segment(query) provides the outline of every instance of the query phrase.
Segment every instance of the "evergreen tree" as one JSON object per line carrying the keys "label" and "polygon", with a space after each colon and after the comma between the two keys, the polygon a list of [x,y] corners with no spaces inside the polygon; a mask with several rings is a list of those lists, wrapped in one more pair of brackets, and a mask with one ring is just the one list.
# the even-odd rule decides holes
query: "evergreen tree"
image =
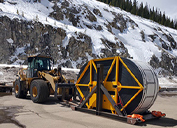
{"label": "evergreen tree", "polygon": [[161,24],[164,25],[166,21],[166,18],[165,13],[164,11],[162,18]]}
{"label": "evergreen tree", "polygon": [[140,16],[143,17],[145,17],[145,14],[144,9],[143,9]]}
{"label": "evergreen tree", "polygon": [[147,3],[146,4],[144,8],[144,18],[150,19],[149,18],[149,11]]}
{"label": "evergreen tree", "polygon": [[177,22],[176,20],[175,27],[173,28],[177,29]]}
{"label": "evergreen tree", "polygon": [[153,20],[152,19],[153,11],[150,9],[150,15],[149,19]]}
{"label": "evergreen tree", "polygon": [[159,20],[159,13],[156,7],[155,17],[155,21],[158,22]]}
{"label": "evergreen tree", "polygon": [[132,9],[132,5],[133,7],[132,2],[133,1],[129,0],[129,4],[128,2],[129,8],[129,13]]}
{"label": "evergreen tree", "polygon": [[122,9],[125,10],[126,10],[126,4],[125,0],[123,0],[122,5]]}
{"label": "evergreen tree", "polygon": [[112,6],[116,6],[116,0],[112,0],[111,4],[112,2]]}
{"label": "evergreen tree", "polygon": [[170,23],[170,27],[173,28],[174,28],[174,26],[173,19]]}
{"label": "evergreen tree", "polygon": [[24,12],[22,10],[22,17],[24,17]]}
{"label": "evergreen tree", "polygon": [[126,11],[130,12],[129,11],[129,0],[126,0],[126,4],[127,6]]}
{"label": "evergreen tree", "polygon": [[154,6],[153,9],[151,18],[154,22],[155,20],[155,15]]}
{"label": "evergreen tree", "polygon": [[138,16],[141,16],[143,11],[143,3],[142,1],[138,10]]}
{"label": "evergreen tree", "polygon": [[162,15],[160,10],[159,20],[158,23],[161,23],[162,19]]}
{"label": "evergreen tree", "polygon": [[17,8],[17,13],[19,16],[19,12]]}
{"label": "evergreen tree", "polygon": [[116,3],[116,7],[119,7],[119,2],[120,4],[119,0],[117,0]]}
{"label": "evergreen tree", "polygon": [[137,1],[135,0],[133,2],[133,7],[131,11],[132,14],[136,14],[137,10]]}
{"label": "evergreen tree", "polygon": [[165,27],[166,26],[170,27],[170,20],[167,16],[165,23]]}
{"label": "evergreen tree", "polygon": [[110,0],[109,5],[110,7],[112,4]]}
{"label": "evergreen tree", "polygon": [[125,4],[124,0],[121,0],[120,4],[120,8],[124,10],[124,6]]}
{"label": "evergreen tree", "polygon": [[126,0],[126,4],[125,2],[126,6],[126,11],[130,12],[132,7],[132,5],[131,0]]}

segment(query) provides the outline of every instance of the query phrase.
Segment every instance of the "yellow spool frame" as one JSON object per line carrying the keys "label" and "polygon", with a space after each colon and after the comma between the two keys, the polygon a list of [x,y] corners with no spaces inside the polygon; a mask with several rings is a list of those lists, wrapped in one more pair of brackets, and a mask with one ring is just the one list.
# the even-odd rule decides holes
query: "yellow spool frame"
{"label": "yellow spool frame", "polygon": [[[94,68],[97,74],[97,68],[95,62],[97,61],[112,60],[112,63],[103,82],[104,87],[109,91],[114,91],[115,93],[115,95],[111,95],[116,104],[118,103],[118,95],[117,95],[119,91],[123,88],[130,89],[136,89],[138,90],[136,94],[131,97],[127,103],[124,103],[124,104],[120,111],[123,111],[138,95],[144,88],[142,85],[131,71],[128,67],[119,56],[114,57],[100,59],[96,59],[90,60],[81,74],[76,83],[76,87],[79,93],[82,98],[82,100],[85,100],[84,94],[82,92],[80,88],[80,86],[87,86],[90,88],[90,92],[91,92],[93,88],[97,85],[97,81],[93,81],[92,70]],[[119,75],[119,63],[123,63],[122,64],[126,69],[139,86],[128,86],[120,85],[122,84],[118,81]],[[103,97],[102,108],[106,109],[111,110],[112,113],[116,115],[115,110],[111,103],[110,103],[107,98],[103,93]],[[96,94],[93,94],[91,98],[89,100],[89,104],[87,101],[86,105],[88,109],[96,107]],[[79,83],[85,74],[87,70],[89,70],[90,67],[90,80],[88,84],[79,84]],[[115,64],[116,66],[115,81],[107,81],[108,78]],[[117,85],[117,88],[114,88],[113,86]]]}

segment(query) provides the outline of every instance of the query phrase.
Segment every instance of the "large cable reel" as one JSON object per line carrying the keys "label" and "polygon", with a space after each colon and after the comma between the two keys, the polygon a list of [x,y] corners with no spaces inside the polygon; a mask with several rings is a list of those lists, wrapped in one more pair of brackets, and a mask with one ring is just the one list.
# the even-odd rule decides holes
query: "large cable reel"
{"label": "large cable reel", "polygon": [[[76,83],[76,87],[81,101],[84,101],[88,94],[93,90],[96,85],[97,87],[97,66],[98,64],[102,64],[104,68],[103,69],[103,79],[102,83],[109,93],[114,101],[115,101],[115,105],[119,106],[120,111],[126,113],[126,114],[139,113],[143,113],[147,111],[153,104],[157,96],[157,95],[159,88],[157,76],[149,65],[143,62],[136,61],[128,59],[122,58],[117,56],[115,57],[99,59],[95,59],[91,60],[82,67],[78,76],[78,79]],[[108,98],[103,94],[102,103],[102,107],[103,111],[110,112],[111,112],[116,115],[116,112],[113,105],[109,102]],[[96,93],[94,93],[89,99],[85,106],[89,109],[93,109],[96,108]]]}

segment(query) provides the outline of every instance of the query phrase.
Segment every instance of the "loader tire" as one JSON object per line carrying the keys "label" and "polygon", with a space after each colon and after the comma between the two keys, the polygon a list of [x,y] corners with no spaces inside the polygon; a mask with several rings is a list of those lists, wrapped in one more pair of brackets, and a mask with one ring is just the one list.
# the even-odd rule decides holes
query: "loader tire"
{"label": "loader tire", "polygon": [[49,93],[49,90],[47,84],[44,80],[36,79],[38,80],[34,80],[31,82],[30,91],[31,100],[35,103],[41,103],[46,101],[48,97]]}
{"label": "loader tire", "polygon": [[19,79],[16,79],[14,87],[15,97],[18,98],[26,98],[27,92],[26,94],[25,90],[22,89],[23,84],[22,86],[20,82],[20,77]]}

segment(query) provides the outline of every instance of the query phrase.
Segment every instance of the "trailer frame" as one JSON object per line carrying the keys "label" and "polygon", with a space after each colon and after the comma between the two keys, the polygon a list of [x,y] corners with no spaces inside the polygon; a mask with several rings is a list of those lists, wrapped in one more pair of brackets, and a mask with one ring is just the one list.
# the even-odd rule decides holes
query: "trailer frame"
{"label": "trailer frame", "polygon": [[[142,121],[138,118],[133,118],[127,117],[126,112],[121,112],[120,110],[113,99],[112,98],[110,94],[109,94],[107,90],[103,85],[102,80],[103,82],[103,68],[104,68],[102,64],[98,64],[97,67],[97,84],[87,96],[87,97],[83,98],[86,100],[80,101],[82,102],[78,105],[72,105],[71,103],[71,109],[75,111],[85,112],[87,113],[94,114],[100,116],[106,117],[126,122],[133,125],[138,123],[142,123]],[[104,93],[112,105],[114,107],[117,114],[107,113],[109,112],[103,112],[102,109],[102,97],[103,93]],[[96,100],[96,111],[95,109],[91,109],[85,108],[84,107],[88,101],[89,99],[94,93],[97,93]],[[144,120],[146,120],[159,119],[160,117],[153,116],[150,111],[145,112],[147,113],[142,114]]]}

